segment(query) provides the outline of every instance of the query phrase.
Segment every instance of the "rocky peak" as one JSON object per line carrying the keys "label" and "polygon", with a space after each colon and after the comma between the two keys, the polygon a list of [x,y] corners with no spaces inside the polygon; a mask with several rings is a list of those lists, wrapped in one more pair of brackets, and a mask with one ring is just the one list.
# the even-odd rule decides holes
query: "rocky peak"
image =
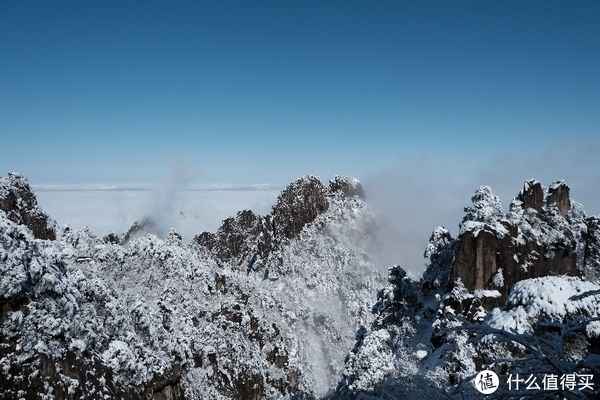
{"label": "rocky peak", "polygon": [[204,232],[199,235],[194,239],[197,244],[213,253],[218,260],[225,262],[231,262],[236,265],[242,265],[248,256],[266,258],[271,250],[272,233],[270,229],[270,216],[262,217],[255,214],[250,210],[244,210],[239,212],[235,217],[226,218],[216,233]]}
{"label": "rocky peak", "polygon": [[440,289],[443,290],[447,287],[450,274],[450,270],[453,262],[456,242],[452,237],[449,231],[445,228],[440,226],[433,231],[428,242],[424,255],[427,267],[423,275],[423,289],[427,291]]}
{"label": "rocky peak", "polygon": [[553,182],[546,192],[541,183],[536,180],[530,180],[525,182],[523,190],[519,194],[516,199],[522,202],[521,206],[523,210],[532,209],[536,210],[539,215],[543,214],[549,207],[556,207],[562,216],[566,217],[571,208],[570,192],[570,188],[565,182],[561,180]]}
{"label": "rocky peak", "polygon": [[56,223],[48,217],[38,205],[37,200],[25,176],[18,173],[10,173],[5,177],[0,177],[0,210],[4,211],[9,219],[15,223],[27,226],[33,233],[36,238],[47,240],[56,240]]}
{"label": "rocky peak", "polygon": [[570,193],[570,189],[567,184],[563,181],[556,181],[550,186],[548,190],[548,194],[546,198],[546,202],[547,206],[556,206],[563,217],[566,217],[571,208]]}
{"label": "rocky peak", "polygon": [[248,210],[241,211],[236,216],[225,219],[216,233],[204,232],[195,237],[194,242],[203,248],[211,252],[219,260],[241,266],[245,265],[249,271],[255,266],[266,261],[271,253],[285,241],[296,237],[306,225],[311,223],[321,214],[329,209],[329,201],[333,196],[352,197],[363,195],[362,186],[357,179],[337,176],[332,179],[327,188],[316,176],[308,176],[298,179],[289,184],[281,193],[272,209],[271,213],[265,216],[259,216]]}
{"label": "rocky peak", "polygon": [[359,180],[351,177],[346,177],[336,176],[329,181],[329,192],[333,194],[338,193],[346,197],[350,197],[357,196],[364,199],[364,191],[362,186]]}
{"label": "rocky peak", "polygon": [[[556,182],[549,188],[546,197],[542,184],[535,180],[525,182],[524,187],[511,205],[511,212],[504,213],[496,196],[489,190],[480,188],[473,197],[473,206],[465,208],[467,214],[461,224],[460,233],[456,245],[449,284],[451,288],[459,278],[467,290],[498,290],[501,295],[501,301],[505,299],[513,284],[524,279],[553,275],[581,275],[585,262],[584,257],[586,245],[582,239],[593,224],[586,222],[585,215],[572,215],[573,220],[564,218],[571,209],[568,186],[562,181]],[[556,207],[561,214],[548,212],[549,207]],[[535,209],[534,215],[526,211]]]}
{"label": "rocky peak", "polygon": [[309,176],[300,178],[288,185],[279,196],[277,201],[272,210],[272,214],[273,230],[276,237],[289,239],[298,234],[306,224],[311,222],[320,214],[326,211],[329,207],[329,203],[326,197],[327,193],[326,188],[316,176]]}
{"label": "rocky peak", "polygon": [[544,201],[544,191],[541,183],[534,179],[525,182],[522,192],[516,197],[522,201],[523,207],[525,210],[529,208],[536,210],[540,215],[543,211]]}

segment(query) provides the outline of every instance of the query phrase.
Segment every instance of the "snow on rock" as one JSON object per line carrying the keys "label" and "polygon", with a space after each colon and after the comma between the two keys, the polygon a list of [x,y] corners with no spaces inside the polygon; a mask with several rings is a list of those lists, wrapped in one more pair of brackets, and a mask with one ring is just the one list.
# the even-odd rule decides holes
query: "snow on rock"
{"label": "snow on rock", "polygon": [[443,227],[438,227],[432,232],[424,253],[426,268],[423,278],[427,290],[446,290],[450,276],[450,272],[454,258],[456,242],[452,237],[447,229]]}
{"label": "snow on rock", "polygon": [[5,212],[8,218],[13,222],[27,226],[33,233],[36,238],[53,240],[56,236],[56,223],[47,216],[42,209],[38,206],[37,201],[26,178],[22,174],[16,173],[10,173],[5,177],[0,177],[0,210]]}
{"label": "snow on rock", "polygon": [[536,180],[526,181],[523,189],[511,203],[509,211],[504,213],[499,200],[488,187],[480,187],[473,197],[473,205],[465,209],[466,215],[460,226],[460,234],[456,244],[456,251],[450,279],[451,285],[460,277],[466,288],[471,291],[478,289],[491,289],[500,291],[502,300],[506,299],[511,288],[517,281],[551,275],[587,276],[591,278],[598,270],[598,254],[597,228],[593,218],[587,218],[581,205],[570,200],[568,186],[563,182],[556,182],[546,189]]}
{"label": "snow on rock", "polygon": [[[397,265],[390,269],[389,283],[380,290],[371,325],[358,330],[356,346],[348,356],[344,378],[334,393],[327,398],[332,400],[405,398],[452,399],[480,398],[471,381],[478,371],[489,368],[506,377],[507,372],[524,374],[549,372],[589,374],[600,369],[598,350],[600,299],[600,287],[597,281],[600,271],[598,217],[586,217],[582,206],[570,200],[568,186],[563,182],[556,182],[546,189],[538,181],[527,181],[507,213],[489,187],[480,187],[473,197],[473,205],[466,208],[458,239],[453,239],[444,228],[436,228],[425,250],[426,270],[421,280],[411,277]],[[596,381],[596,388],[581,394],[587,398],[599,398],[600,388]],[[564,392],[545,393],[550,398],[563,398]],[[506,398],[507,393],[500,390],[495,398]]]}
{"label": "snow on rock", "polygon": [[376,384],[380,382],[395,369],[394,357],[391,349],[388,343],[391,339],[390,333],[383,329],[372,331],[364,340],[358,352],[351,354],[347,362],[354,368],[361,370],[361,373],[355,381],[349,385],[349,390],[372,390]]}
{"label": "snow on rock", "polygon": [[[238,239],[227,242],[231,245],[243,244],[227,262],[196,242],[187,245],[174,230],[163,239],[141,232],[125,240],[105,241],[84,230],[61,229],[54,241],[36,239],[25,225],[16,224],[0,210],[0,302],[3,311],[0,320],[0,397],[11,398],[34,392],[45,398],[64,398],[279,399],[298,394],[322,394],[336,385],[344,369],[344,356],[352,347],[356,328],[373,320],[370,310],[382,280],[363,249],[364,234],[373,220],[368,207],[359,196],[329,192],[314,176],[298,180],[285,190],[273,212],[281,233],[279,244],[267,253],[260,253],[262,222],[256,216],[240,214],[234,220]],[[240,267],[240,262],[258,254],[260,268]],[[284,219],[294,213],[292,222]]]}
{"label": "snow on rock", "polygon": [[500,198],[494,194],[489,186],[480,186],[476,191],[472,198],[472,205],[465,208],[466,214],[460,226],[459,232],[461,234],[467,231],[473,231],[475,236],[479,230],[484,229],[488,224],[493,229],[502,234],[506,234],[506,230],[500,223],[504,215],[504,210]]}
{"label": "snow on rock", "polygon": [[507,304],[508,310],[494,309],[489,322],[490,326],[498,329],[513,330],[519,333],[531,332],[531,321],[535,321],[541,318],[560,323],[570,316],[583,315],[592,318],[600,316],[600,302],[597,295],[585,295],[593,293],[600,294],[600,286],[591,282],[573,277],[550,276],[550,277],[537,278],[520,281],[514,285],[509,296]]}
{"label": "snow on rock", "polygon": [[351,177],[336,176],[330,180],[328,188],[330,193],[335,194],[337,193],[343,196],[348,197],[359,196],[357,197],[364,198],[364,191],[362,185],[358,179]]}
{"label": "snow on rock", "polygon": [[22,176],[1,178],[0,198],[19,197],[0,216],[0,398],[38,397],[48,399],[85,398],[170,399],[285,399],[322,397],[331,400],[399,398],[470,398],[472,376],[483,366],[496,369],[586,371],[595,365],[599,326],[600,226],[598,217],[587,217],[581,205],[570,200],[568,187],[561,181],[545,189],[538,181],[528,181],[506,213],[489,187],[478,188],[455,240],[444,227],[435,229],[424,251],[426,270],[422,278],[412,277],[398,265],[390,268],[386,284],[367,255],[375,220],[363,197],[358,180],[336,177],[326,186],[313,176],[296,180],[282,192],[270,214],[262,217],[245,210],[226,220],[216,233],[203,233],[188,245],[174,229],[162,239],[141,228],[126,237],[100,239],[87,230],[55,229],[54,241],[29,224],[39,209]]}

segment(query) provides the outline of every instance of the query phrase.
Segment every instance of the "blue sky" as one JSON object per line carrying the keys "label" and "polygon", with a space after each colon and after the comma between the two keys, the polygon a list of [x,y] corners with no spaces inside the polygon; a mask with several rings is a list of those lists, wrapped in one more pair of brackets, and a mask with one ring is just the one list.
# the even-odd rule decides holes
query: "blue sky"
{"label": "blue sky", "polygon": [[[208,182],[283,182],[309,172],[327,177],[337,173],[365,177],[381,169],[424,164],[434,172],[451,170],[456,179],[477,177],[508,155],[528,173],[528,162],[576,140],[578,148],[596,149],[600,130],[600,2],[585,1],[476,1],[472,2],[326,1],[219,2],[40,1],[0,0],[0,171],[21,170],[34,182],[82,182],[155,181],[164,177],[171,165],[182,163],[199,172],[199,179]],[[576,163],[579,155],[571,151],[572,163]],[[577,175],[579,170],[571,166],[568,173]]]}

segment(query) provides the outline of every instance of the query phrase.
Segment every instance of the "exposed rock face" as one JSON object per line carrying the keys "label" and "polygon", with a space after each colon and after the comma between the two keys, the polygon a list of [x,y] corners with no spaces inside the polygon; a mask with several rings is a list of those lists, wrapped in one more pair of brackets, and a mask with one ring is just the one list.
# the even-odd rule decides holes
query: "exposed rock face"
{"label": "exposed rock face", "polygon": [[[467,290],[485,289],[498,290],[504,300],[513,285],[520,280],[551,275],[580,275],[585,261],[582,254],[590,250],[578,251],[582,247],[589,248],[581,239],[588,224],[590,231],[594,230],[593,221],[581,225],[585,218],[580,208],[573,208],[569,196],[569,187],[563,182],[555,182],[546,192],[539,182],[533,180],[525,182],[524,189],[512,203],[508,213],[503,212],[499,200],[486,188],[480,188],[473,198],[473,206],[466,209],[467,215],[461,226],[449,283],[451,288],[459,278]],[[484,215],[472,210],[495,210]]]}
{"label": "exposed rock face", "polygon": [[361,184],[356,178],[336,176],[329,181],[329,189],[330,193],[339,193],[344,196],[348,197],[357,196],[364,199],[364,192],[363,188]]}
{"label": "exposed rock face", "polygon": [[522,206],[524,210],[531,208],[535,210],[539,213],[542,213],[544,204],[544,192],[541,183],[536,180],[531,180],[525,182],[523,191],[519,194],[517,198],[522,202]]}
{"label": "exposed rock face", "polygon": [[[471,291],[478,289],[491,289],[498,290],[505,297],[512,286],[520,280],[550,275],[579,275],[576,265],[576,255],[574,249],[566,244],[556,244],[552,250],[545,245],[530,241],[523,244],[516,244],[515,240],[518,235],[518,227],[507,224],[508,235],[500,236],[492,230],[484,230],[477,233],[471,232],[466,232],[459,238],[456,253],[456,258],[453,266],[451,283],[460,278],[467,289]],[[502,276],[503,286],[499,287],[494,283],[494,278],[499,272]]]}
{"label": "exposed rock face", "polygon": [[320,214],[324,212],[328,209],[329,205],[326,195],[326,189],[319,179],[313,176],[299,179],[289,185],[280,195],[272,211],[273,229],[275,237],[283,239],[290,239],[299,233],[306,224],[311,222]]}
{"label": "exposed rock face", "polygon": [[[169,375],[152,379],[144,391],[122,385],[116,380],[113,371],[107,367],[96,357],[85,358],[72,352],[68,352],[64,358],[59,360],[45,357],[25,361],[11,365],[10,373],[15,377],[26,375],[30,377],[26,380],[20,379],[11,379],[8,385],[0,383],[0,394],[7,397],[1,398],[24,398],[17,393],[29,393],[31,399],[40,398],[35,396],[50,391],[54,400],[62,400],[84,398],[116,398],[130,400],[182,400],[184,397],[176,375]],[[0,350],[0,355],[9,355],[15,348],[8,348],[7,351]],[[93,392],[97,396],[89,396]]]}
{"label": "exposed rock face", "polygon": [[267,258],[271,250],[272,242],[272,231],[269,216],[265,217],[258,216],[249,210],[239,211],[236,217],[230,217],[224,220],[221,226],[216,233],[204,232],[195,238],[196,243],[204,247],[210,251],[220,260],[224,262],[230,262],[240,266],[246,259],[248,255],[255,254],[263,259]]}
{"label": "exposed rock face", "polygon": [[[512,373],[541,375],[555,368],[577,374],[591,374],[599,367],[600,309],[599,299],[600,261],[600,217],[587,217],[580,204],[569,200],[569,187],[560,181],[546,189],[536,181],[529,181],[505,213],[500,200],[489,187],[481,187],[476,192],[461,224],[458,239],[454,240],[446,229],[439,227],[432,234],[424,255],[427,267],[422,279],[413,279],[396,265],[390,269],[389,284],[380,290],[377,303],[373,308],[375,319],[370,327],[359,330],[355,346],[347,358],[344,379],[328,400],[407,398],[446,399],[480,398],[473,384],[473,376],[485,369],[490,369],[505,377]],[[600,390],[596,379],[595,386],[582,396],[588,398],[600,398]],[[551,398],[565,398],[566,390],[546,393]],[[499,391],[489,398],[504,399],[508,393]],[[582,277],[552,275],[584,275]]]}
{"label": "exposed rock face", "polygon": [[308,176],[296,180],[286,187],[279,196],[269,215],[259,216],[248,210],[240,211],[237,216],[225,219],[216,233],[204,232],[196,236],[194,240],[200,246],[208,250],[220,261],[230,263],[250,269],[267,260],[271,253],[275,250],[285,241],[297,236],[306,225],[314,221],[317,216],[328,210],[329,206],[329,197],[334,196],[352,197],[354,196],[363,197],[363,190],[358,180],[353,178],[339,177],[332,178],[327,188],[317,177]]}
{"label": "exposed rock face", "polygon": [[548,191],[548,195],[546,199],[546,204],[549,206],[555,206],[559,209],[560,213],[563,217],[566,217],[571,208],[570,193],[570,188],[562,181],[558,181],[549,187]]}
{"label": "exposed rock face", "polygon": [[40,208],[27,180],[23,175],[15,173],[10,173],[5,177],[0,177],[0,210],[4,211],[10,220],[16,223],[27,226],[33,233],[35,237],[39,239],[50,240],[56,239],[56,233],[55,222],[50,219]]}

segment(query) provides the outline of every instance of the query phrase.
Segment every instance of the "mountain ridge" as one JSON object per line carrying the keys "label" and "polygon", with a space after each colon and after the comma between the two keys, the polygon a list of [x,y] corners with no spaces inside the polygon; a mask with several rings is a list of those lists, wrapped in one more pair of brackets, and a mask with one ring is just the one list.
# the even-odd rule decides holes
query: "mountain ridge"
{"label": "mountain ridge", "polygon": [[[434,230],[424,252],[427,267],[422,277],[411,277],[399,266],[390,267],[386,283],[366,251],[377,225],[357,179],[336,177],[326,185],[313,175],[298,179],[284,189],[269,214],[260,217],[247,210],[225,220],[216,233],[203,233],[187,244],[174,229],[162,238],[146,233],[143,220],[123,235],[100,238],[86,230],[62,229],[40,209],[24,176],[12,174],[2,180],[0,199],[10,198],[0,212],[0,330],[0,395],[6,398],[104,398],[143,399],[346,399],[420,396],[424,398],[477,398],[470,378],[483,367],[495,369],[503,378],[508,371],[525,371],[517,360],[524,357],[537,372],[548,372],[558,364],[561,371],[592,372],[600,358],[600,304],[595,296],[600,292],[600,218],[586,215],[582,206],[570,199],[570,188],[562,181],[545,188],[538,181],[527,181],[506,212],[489,186],[477,189],[455,239],[442,226]],[[555,344],[530,352],[518,347],[541,338]],[[593,399],[600,383],[594,389],[581,394]],[[504,391],[500,397],[522,396]],[[561,397],[564,391],[548,395]]]}

